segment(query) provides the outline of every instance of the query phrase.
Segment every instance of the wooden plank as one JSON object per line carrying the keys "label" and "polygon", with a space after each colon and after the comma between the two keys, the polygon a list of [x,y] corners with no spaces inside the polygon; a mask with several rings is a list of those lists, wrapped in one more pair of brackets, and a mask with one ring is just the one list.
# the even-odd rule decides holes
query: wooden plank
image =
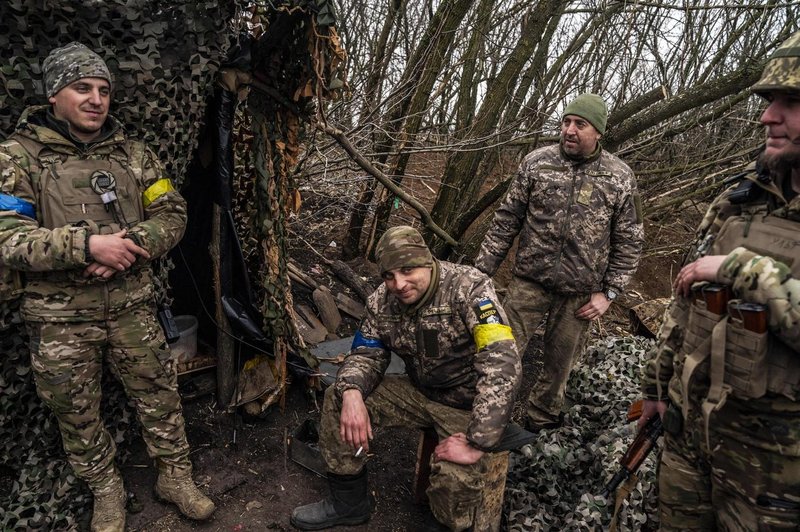
{"label": "wooden plank", "polygon": [[[296,322],[303,338],[309,343],[316,344],[326,340],[328,333],[327,329],[308,306],[304,305],[296,305],[297,318]],[[305,325],[305,333],[302,326]]]}
{"label": "wooden plank", "polygon": [[287,265],[289,273],[290,273],[297,277],[304,283],[308,286],[312,288],[316,288],[320,284],[318,282],[300,269],[297,265],[290,261],[289,261]]}
{"label": "wooden plank", "polygon": [[343,312],[359,320],[363,318],[365,314],[365,306],[342,293],[338,293],[335,297],[337,307]]}
{"label": "wooden plank", "polygon": [[333,296],[328,288],[324,286],[320,286],[312,292],[312,298],[318,311],[322,322],[328,331],[335,334],[338,328],[341,323],[342,319]]}

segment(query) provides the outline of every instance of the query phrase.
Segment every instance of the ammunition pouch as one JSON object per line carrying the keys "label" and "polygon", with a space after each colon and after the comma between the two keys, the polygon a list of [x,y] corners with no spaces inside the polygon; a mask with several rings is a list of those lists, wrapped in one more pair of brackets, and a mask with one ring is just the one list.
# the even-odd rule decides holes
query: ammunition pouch
{"label": "ammunition pouch", "polygon": [[[681,376],[681,383],[684,396],[683,407],[683,418],[688,416],[690,389],[699,383],[706,385],[708,381],[709,369],[708,359],[710,354],[712,332],[717,324],[725,317],[724,311],[720,310],[719,306],[727,304],[727,292],[718,290],[721,285],[711,285],[704,283],[693,288],[693,302],[689,307],[689,314],[686,326],[682,348],[683,357],[679,357],[676,361],[675,372]],[[717,301],[721,296],[725,301]],[[712,293],[714,297],[705,297]]]}
{"label": "ammunition pouch", "polygon": [[749,312],[763,313],[763,322],[766,326],[766,307],[750,304],[743,304],[738,300],[732,300],[729,304],[729,317],[726,328],[724,383],[731,387],[731,392],[735,397],[743,399],[754,399],[762,397],[768,390],[768,370],[767,357],[769,340],[765,326],[763,331],[748,330],[742,315],[742,307],[749,308]]}

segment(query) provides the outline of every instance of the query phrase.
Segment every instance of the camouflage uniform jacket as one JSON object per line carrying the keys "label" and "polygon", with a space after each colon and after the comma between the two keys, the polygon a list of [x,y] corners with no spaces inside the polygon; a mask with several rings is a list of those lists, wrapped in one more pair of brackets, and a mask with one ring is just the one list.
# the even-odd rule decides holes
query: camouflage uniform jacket
{"label": "camouflage uniform jacket", "polygon": [[[698,229],[697,240],[685,259],[686,265],[713,251],[727,255],[717,274],[716,282],[731,286],[734,298],[767,306],[769,318],[770,349],[789,349],[798,355],[800,351],[800,278],[792,274],[791,263],[800,261],[800,248],[795,244],[781,250],[794,257],[786,263],[742,246],[727,250],[713,250],[714,241],[726,220],[733,216],[748,216],[745,210],[760,209],[772,216],[795,222],[800,235],[800,196],[796,196],[787,203],[779,189],[773,182],[760,182],[754,170],[744,176],[762,191],[753,202],[733,202],[731,198],[738,185],[734,185],[714,200]],[[667,400],[667,393],[674,404],[681,405],[684,400],[679,379],[685,356],[684,347],[690,303],[686,298],[679,296],[672,299],[659,333],[658,342],[643,370],[642,389],[645,397],[654,400]],[[774,406],[775,401],[782,403],[784,408],[800,409],[800,402],[794,401],[795,406],[789,408],[786,398],[778,399],[772,393],[762,398],[748,400],[748,408],[757,411],[768,402]],[[709,388],[707,384],[692,388],[692,396],[701,395]]]}
{"label": "camouflage uniform jacket", "polygon": [[[128,187],[117,191],[121,208],[132,221],[127,235],[155,258],[164,254],[181,239],[186,223],[186,203],[163,176],[161,167],[154,154],[140,142],[126,139],[118,122],[110,117],[113,127],[110,135],[83,150],[55,131],[45,126],[46,105],[28,108],[20,119],[15,133],[0,145],[0,197],[8,203],[0,208],[0,265],[23,272],[26,279],[22,308],[23,316],[30,321],[76,321],[106,319],[115,312],[153,299],[152,271],[148,262],[141,259],[127,271],[118,272],[107,281],[97,277],[84,278],[82,272],[92,261],[88,251],[88,238],[93,234],[107,234],[119,230],[119,225],[100,222],[87,213],[85,220],[48,228],[43,218],[60,219],[57,212],[44,213],[44,205],[56,211],[60,201],[66,211],[68,198],[53,198],[52,191],[46,200],[42,190],[59,178],[57,169],[81,167],[85,174],[93,169],[124,168],[116,178],[118,183]],[[73,177],[71,187],[85,195],[90,175]],[[95,198],[90,199],[99,205],[78,205],[86,212],[104,212],[102,204]],[[32,146],[41,151],[35,157],[30,150]]]}
{"label": "camouflage uniform jacket", "polygon": [[509,418],[520,382],[521,364],[505,312],[498,304],[491,280],[474,268],[439,261],[439,273],[432,297],[412,313],[382,286],[369,297],[367,315],[355,337],[352,350],[339,371],[335,385],[337,393],[353,388],[359,389],[365,398],[378,386],[394,352],[403,359],[411,382],[429,399],[456,408],[473,411],[466,438],[479,448],[490,448],[499,441]]}
{"label": "camouflage uniform jacket", "polygon": [[562,155],[559,144],[535,150],[525,157],[507,194],[496,213],[476,261],[476,267],[492,277],[520,233],[520,239],[513,272],[516,276],[541,284],[545,289],[564,294],[586,294],[603,290],[610,287],[621,293],[637,267],[643,241],[640,204],[635,178],[630,168],[617,157],[601,149],[599,156],[577,165]]}

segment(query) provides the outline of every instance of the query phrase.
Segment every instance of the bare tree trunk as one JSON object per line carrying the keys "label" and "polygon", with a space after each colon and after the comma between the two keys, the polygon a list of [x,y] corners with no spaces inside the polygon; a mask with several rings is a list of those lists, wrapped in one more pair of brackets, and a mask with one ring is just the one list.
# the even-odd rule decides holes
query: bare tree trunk
{"label": "bare tree trunk", "polygon": [[[454,41],[457,29],[472,4],[473,0],[450,0],[442,3],[431,21],[425,37],[417,49],[417,53],[410,63],[413,67],[407,79],[416,81],[409,89],[409,95],[397,109],[402,110],[402,114],[389,121],[389,126],[403,122],[403,127],[396,127],[395,141],[387,134],[378,146],[378,151],[387,154],[395,145],[400,152],[393,167],[389,172],[395,185],[400,185],[408,160],[408,155],[403,153],[403,149],[412,136],[418,133],[424,112],[428,106],[431,90]],[[384,231],[393,205],[393,196],[388,196],[377,209],[375,216],[375,241]],[[366,249],[367,254],[371,256],[373,249]]]}
{"label": "bare tree trunk", "polygon": [[[364,91],[365,100],[361,110],[361,121],[370,120],[375,116],[381,93],[381,82],[391,56],[390,52],[387,48],[388,41],[400,13],[404,6],[405,0],[391,0],[389,10],[373,53],[370,71]],[[376,184],[375,179],[368,179],[364,184],[358,199],[355,205],[347,228],[343,245],[342,256],[346,261],[360,254],[360,238],[369,207],[374,195]]]}

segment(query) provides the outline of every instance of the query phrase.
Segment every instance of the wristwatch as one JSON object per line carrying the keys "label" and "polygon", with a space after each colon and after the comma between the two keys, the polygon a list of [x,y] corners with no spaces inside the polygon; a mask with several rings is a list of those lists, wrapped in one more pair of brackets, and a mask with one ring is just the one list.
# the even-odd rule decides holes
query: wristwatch
{"label": "wristwatch", "polygon": [[606,297],[608,301],[612,302],[613,301],[617,298],[618,294],[612,289],[607,289],[605,293],[605,297]]}

